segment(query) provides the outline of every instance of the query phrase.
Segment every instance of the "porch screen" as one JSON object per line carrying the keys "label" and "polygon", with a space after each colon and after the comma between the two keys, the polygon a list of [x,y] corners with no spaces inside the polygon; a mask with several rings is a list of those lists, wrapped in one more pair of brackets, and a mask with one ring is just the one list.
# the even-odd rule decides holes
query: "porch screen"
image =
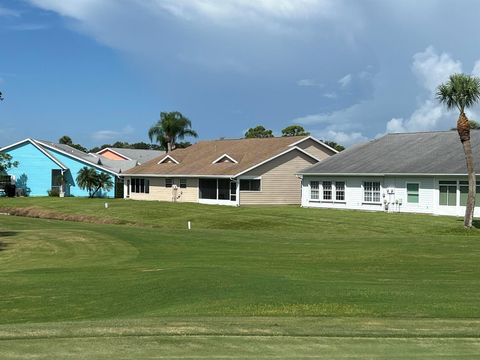
{"label": "porch screen", "polygon": [[215,179],[199,179],[199,194],[201,199],[217,199],[217,180]]}

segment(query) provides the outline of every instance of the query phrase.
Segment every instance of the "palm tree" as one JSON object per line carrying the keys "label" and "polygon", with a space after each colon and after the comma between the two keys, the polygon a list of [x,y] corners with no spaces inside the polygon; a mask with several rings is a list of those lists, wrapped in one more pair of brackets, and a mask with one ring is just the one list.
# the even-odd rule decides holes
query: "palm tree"
{"label": "palm tree", "polygon": [[111,190],[114,185],[110,175],[106,173],[101,172],[97,172],[94,168],[84,167],[79,170],[76,180],[78,185],[81,189],[86,189],[89,194],[89,198],[93,198],[97,192],[101,189],[107,191]]}
{"label": "palm tree", "polygon": [[167,152],[171,152],[176,146],[176,141],[184,139],[187,136],[198,137],[197,133],[191,128],[192,125],[190,120],[179,112],[160,112],[160,120],[148,130],[148,134],[150,141],[154,142],[154,140],[167,148]]}
{"label": "palm tree", "polygon": [[476,178],[473,161],[473,157],[470,136],[470,131],[471,127],[468,119],[464,112],[466,108],[470,108],[480,100],[480,78],[463,74],[453,74],[446,83],[439,85],[437,92],[437,98],[439,102],[445,104],[448,109],[458,109],[460,114],[457,123],[457,131],[464,150],[468,175],[469,189],[467,200],[464,222],[465,228],[471,228],[472,226],[475,204],[476,182]]}

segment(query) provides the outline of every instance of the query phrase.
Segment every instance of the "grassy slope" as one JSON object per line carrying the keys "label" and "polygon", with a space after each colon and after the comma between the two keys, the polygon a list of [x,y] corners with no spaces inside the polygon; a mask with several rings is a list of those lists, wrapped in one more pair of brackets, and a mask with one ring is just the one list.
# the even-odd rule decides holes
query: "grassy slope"
{"label": "grassy slope", "polygon": [[[0,345],[11,357],[32,352],[41,353],[54,344],[58,358],[121,358],[112,355],[119,346],[126,358],[159,356],[158,348],[181,357],[191,354],[237,356],[240,348],[272,356],[312,356],[322,349],[326,355],[357,354],[361,348],[373,357],[389,354],[402,348],[402,357],[417,351],[440,351],[432,354],[479,354],[480,328],[480,269],[478,262],[480,251],[479,230],[464,232],[458,219],[426,216],[303,209],[292,207],[231,208],[185,204],[144,203],[119,200],[110,201],[110,209],[104,209],[102,201],[79,199],[0,199],[0,206],[32,206],[57,211],[132,221],[150,225],[146,227],[88,224],[8,217],[0,217],[0,240],[6,249],[0,253]],[[193,231],[185,230],[187,220],[193,221]],[[94,340],[84,336],[94,332]]]}

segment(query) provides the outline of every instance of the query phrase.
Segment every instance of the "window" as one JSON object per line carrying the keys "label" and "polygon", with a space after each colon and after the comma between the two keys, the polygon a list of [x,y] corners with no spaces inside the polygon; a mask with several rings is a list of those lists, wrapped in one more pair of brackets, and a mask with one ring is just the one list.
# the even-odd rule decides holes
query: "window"
{"label": "window", "polygon": [[457,182],[455,181],[440,181],[439,184],[439,193],[440,191],[439,200],[439,205],[446,206],[456,206],[457,201],[456,200]]}
{"label": "window", "polygon": [[187,179],[185,178],[180,178],[180,188],[187,188]]}
{"label": "window", "polygon": [[171,178],[166,178],[165,181],[165,187],[170,188],[173,186],[173,179]]}
{"label": "window", "polygon": [[332,182],[330,181],[323,181],[322,185],[323,189],[323,200],[332,200]]}
{"label": "window", "polygon": [[319,200],[319,181],[311,181],[310,184],[310,198],[313,200]]}
{"label": "window", "polygon": [[345,181],[328,181],[310,181],[310,200],[320,200],[328,202],[345,201]]}
{"label": "window", "polygon": [[380,182],[375,182],[367,181],[369,182],[364,182],[364,202],[371,203],[380,203]]}
{"label": "window", "polygon": [[134,193],[149,193],[149,181],[148,179],[138,178],[135,178],[131,179],[131,192]]}
{"label": "window", "polygon": [[261,183],[260,179],[241,179],[240,182],[240,190],[243,191],[260,191],[261,187]]}
{"label": "window", "polygon": [[[468,181],[460,181],[460,206],[466,206],[467,202],[468,194]],[[476,193],[479,194],[480,194],[480,184],[477,183],[476,189]]]}
{"label": "window", "polygon": [[338,201],[345,201],[345,182],[337,182],[339,181],[335,182],[335,192],[336,194],[335,199]]}
{"label": "window", "polygon": [[406,184],[407,192],[407,202],[410,203],[419,203],[419,184],[417,183],[408,183]]}

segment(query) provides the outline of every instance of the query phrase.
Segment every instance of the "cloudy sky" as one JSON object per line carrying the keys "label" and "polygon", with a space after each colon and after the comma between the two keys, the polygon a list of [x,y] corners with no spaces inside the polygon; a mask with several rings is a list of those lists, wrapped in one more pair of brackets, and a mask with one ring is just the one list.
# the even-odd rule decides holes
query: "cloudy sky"
{"label": "cloudy sky", "polygon": [[[435,88],[453,72],[480,74],[480,47],[476,29],[480,5],[479,1],[407,0],[69,0],[0,0],[0,88],[6,99],[0,105],[0,144],[5,144],[27,137],[55,140],[67,133],[76,141],[91,146],[117,140],[146,141],[146,130],[158,119],[160,111],[179,110],[191,119],[201,138],[240,137],[248,127],[261,124],[279,133],[282,127],[299,123],[318,137],[350,145],[390,132],[448,129],[455,124],[456,114],[446,112],[435,100]],[[477,108],[470,115],[476,119]]]}

